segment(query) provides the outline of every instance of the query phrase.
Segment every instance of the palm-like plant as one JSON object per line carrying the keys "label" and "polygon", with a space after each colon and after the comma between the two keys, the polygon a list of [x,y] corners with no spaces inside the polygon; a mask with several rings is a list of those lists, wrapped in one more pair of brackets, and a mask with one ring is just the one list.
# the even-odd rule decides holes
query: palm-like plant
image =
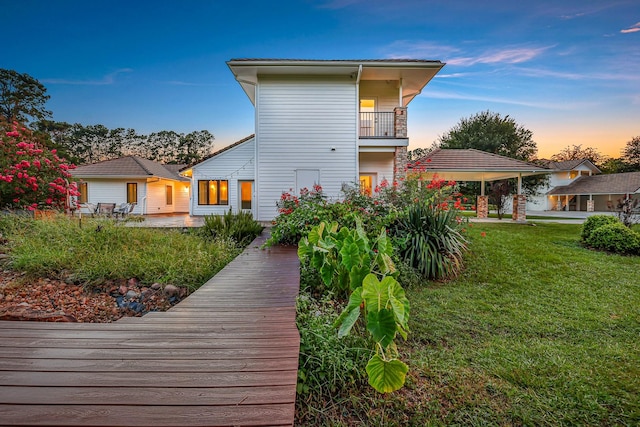
{"label": "palm-like plant", "polygon": [[425,202],[419,202],[407,208],[394,224],[393,233],[397,239],[400,255],[403,261],[415,269],[427,279],[441,279],[455,276],[463,266],[463,255],[467,248],[467,241],[461,233],[462,225],[458,222],[456,209],[444,209],[440,206]]}

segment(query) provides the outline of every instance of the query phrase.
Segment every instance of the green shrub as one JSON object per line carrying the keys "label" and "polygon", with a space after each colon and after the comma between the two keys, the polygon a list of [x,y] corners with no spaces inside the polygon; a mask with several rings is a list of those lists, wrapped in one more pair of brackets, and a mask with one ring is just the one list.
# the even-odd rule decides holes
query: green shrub
{"label": "green shrub", "polygon": [[585,243],[594,248],[622,254],[640,254],[640,235],[624,225],[620,222],[616,222],[600,226],[592,231]]}
{"label": "green shrub", "polygon": [[586,242],[589,237],[594,230],[604,225],[611,224],[620,223],[620,221],[615,217],[611,215],[594,215],[587,218],[582,227],[581,239]]}
{"label": "green shrub", "polygon": [[408,207],[392,226],[392,233],[397,243],[401,259],[416,270],[424,277],[430,279],[441,279],[456,275],[463,265],[463,255],[467,248],[467,241],[461,233],[462,224],[458,219],[458,211],[454,209],[445,210],[438,206],[434,206],[425,201]]}
{"label": "green shrub", "polygon": [[234,214],[231,209],[222,216],[218,215],[207,215],[204,219],[204,224],[201,231],[205,236],[233,239],[239,246],[243,247],[247,245],[257,237],[263,231],[263,226],[254,220],[251,213],[242,211]]}

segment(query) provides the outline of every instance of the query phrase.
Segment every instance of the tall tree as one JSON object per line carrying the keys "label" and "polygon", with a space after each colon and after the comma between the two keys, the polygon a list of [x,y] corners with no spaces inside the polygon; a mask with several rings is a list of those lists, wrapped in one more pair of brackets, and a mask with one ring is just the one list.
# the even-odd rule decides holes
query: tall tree
{"label": "tall tree", "polygon": [[551,156],[551,160],[557,162],[586,159],[591,161],[595,166],[600,166],[608,159],[595,148],[590,147],[582,148],[582,145],[574,145],[572,146],[568,146],[558,153]]}
{"label": "tall tree", "polygon": [[633,170],[640,171],[640,136],[637,136],[628,141],[623,151],[623,160],[630,165]]}
{"label": "tall tree", "polygon": [[213,153],[214,143],[214,135],[206,130],[192,132],[186,135],[181,135],[176,158],[172,161],[179,164],[192,164]]}
{"label": "tall tree", "polygon": [[42,120],[51,116],[51,112],[45,109],[45,105],[50,96],[46,94],[46,88],[36,79],[26,73],[22,74],[12,70],[0,68],[0,116],[8,123],[15,121],[26,124],[31,120]]}
{"label": "tall tree", "polygon": [[417,148],[413,150],[408,151],[408,160],[410,161],[414,161],[422,158],[429,154],[432,150],[433,151],[434,147],[430,147],[432,148]]}
{"label": "tall tree", "polygon": [[535,158],[537,151],[537,145],[533,140],[531,131],[517,124],[515,120],[507,115],[503,117],[498,113],[484,111],[467,118],[464,118],[447,133],[439,138],[439,144],[441,148],[475,149],[525,161],[530,161]]}

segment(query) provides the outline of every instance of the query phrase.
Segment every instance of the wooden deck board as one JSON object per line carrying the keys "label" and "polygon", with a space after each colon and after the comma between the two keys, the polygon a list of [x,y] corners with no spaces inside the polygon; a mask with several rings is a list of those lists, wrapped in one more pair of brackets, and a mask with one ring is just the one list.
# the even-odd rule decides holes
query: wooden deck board
{"label": "wooden deck board", "polygon": [[210,426],[293,425],[299,346],[299,335],[295,325],[295,300],[299,284],[299,267],[295,248],[275,248],[260,250],[264,237],[258,239],[205,285],[167,312],[150,313],[141,318],[131,318],[107,324],[16,322],[0,322],[0,425],[119,426]]}

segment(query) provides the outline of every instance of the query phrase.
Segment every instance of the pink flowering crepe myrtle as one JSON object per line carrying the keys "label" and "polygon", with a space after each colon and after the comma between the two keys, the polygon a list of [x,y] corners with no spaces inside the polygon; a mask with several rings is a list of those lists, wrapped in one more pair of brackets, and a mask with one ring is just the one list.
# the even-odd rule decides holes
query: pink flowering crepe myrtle
{"label": "pink flowering crepe myrtle", "polygon": [[14,122],[12,128],[0,141],[0,208],[36,210],[37,209],[64,209],[71,196],[79,196],[75,183],[71,182],[71,175],[69,171],[76,167],[58,156],[55,149],[50,150],[35,141],[30,131]]}

